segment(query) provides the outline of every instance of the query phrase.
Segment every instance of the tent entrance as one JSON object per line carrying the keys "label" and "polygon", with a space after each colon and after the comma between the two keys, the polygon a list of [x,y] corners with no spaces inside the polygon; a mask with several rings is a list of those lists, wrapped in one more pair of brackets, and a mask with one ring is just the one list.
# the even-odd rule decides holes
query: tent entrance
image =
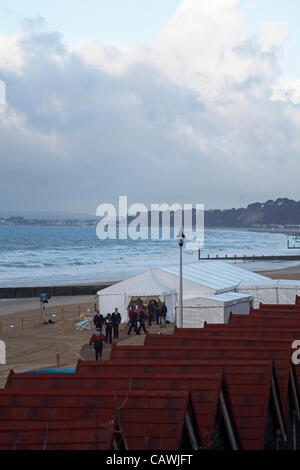
{"label": "tent entrance", "polygon": [[149,303],[153,300],[156,301],[155,305],[152,312],[152,321],[157,323],[158,319],[158,313],[162,307],[162,303],[165,299],[161,300],[159,296],[132,296],[130,299],[128,306],[128,316],[132,307],[137,309],[139,313],[143,309],[145,312],[145,318],[148,319],[150,318],[150,314],[148,308]]}
{"label": "tent entrance", "polygon": [[163,302],[164,300],[165,299],[161,300],[159,296],[132,296],[129,301],[127,308],[128,312],[132,309],[130,308],[137,306],[138,310],[139,311],[143,309],[147,312],[148,312],[147,307],[150,301],[155,299],[158,303],[158,304]]}

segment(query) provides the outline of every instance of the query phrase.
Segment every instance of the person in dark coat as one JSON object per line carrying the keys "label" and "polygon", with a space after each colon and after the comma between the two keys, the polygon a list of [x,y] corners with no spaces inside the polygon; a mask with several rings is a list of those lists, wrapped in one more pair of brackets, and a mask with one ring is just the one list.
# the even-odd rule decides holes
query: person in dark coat
{"label": "person in dark coat", "polygon": [[100,329],[97,329],[95,333],[92,336],[89,343],[90,347],[93,343],[94,344],[95,354],[95,358],[97,362],[98,360],[98,356],[102,357],[103,344],[103,340],[104,342],[108,341],[106,339],[101,332]]}
{"label": "person in dark coat", "polygon": [[115,308],[115,310],[112,314],[112,324],[114,335],[114,339],[118,339],[119,335],[119,326],[121,322],[121,316],[118,310],[118,308]]}
{"label": "person in dark coat", "polygon": [[96,328],[96,329],[100,329],[101,333],[103,327],[104,319],[103,315],[100,314],[99,310],[96,310],[96,315],[94,317],[93,322]]}
{"label": "person in dark coat", "polygon": [[149,316],[149,326],[151,326],[152,325],[154,310],[153,300],[150,300],[147,307],[148,312]]}
{"label": "person in dark coat", "polygon": [[159,300],[155,303],[157,304],[156,311],[157,312],[156,317],[156,323],[158,326],[161,322],[161,313],[162,303],[160,299],[157,299]]}
{"label": "person in dark coat", "polygon": [[165,302],[163,302],[162,305],[160,314],[161,318],[161,328],[165,328],[166,326],[166,322],[167,308]]}
{"label": "person in dark coat", "polygon": [[141,329],[143,329],[145,334],[147,334],[147,331],[145,327],[145,322],[146,318],[145,315],[145,311],[143,308],[140,312],[139,317],[139,326],[137,334],[140,335]]}
{"label": "person in dark coat", "polygon": [[105,320],[106,334],[106,339],[109,343],[110,345],[112,342],[112,327],[113,329],[112,317],[110,313],[109,313],[106,318]]}
{"label": "person in dark coat", "polygon": [[157,300],[154,299],[152,302],[153,306],[153,319],[154,323],[156,321],[157,323],[158,313],[158,305]]}
{"label": "person in dark coat", "polygon": [[135,307],[133,306],[130,307],[129,316],[129,323],[131,319],[131,317],[132,315],[135,310]]}
{"label": "person in dark coat", "polygon": [[128,328],[130,326],[130,322],[133,311],[134,313],[135,308],[132,306],[131,305],[129,309],[129,313],[128,315],[129,319],[127,324]]}
{"label": "person in dark coat", "polygon": [[133,328],[136,334],[138,334],[137,325],[139,318],[138,312],[135,308],[131,313],[130,318],[130,322],[129,320],[130,326],[127,334],[130,335]]}

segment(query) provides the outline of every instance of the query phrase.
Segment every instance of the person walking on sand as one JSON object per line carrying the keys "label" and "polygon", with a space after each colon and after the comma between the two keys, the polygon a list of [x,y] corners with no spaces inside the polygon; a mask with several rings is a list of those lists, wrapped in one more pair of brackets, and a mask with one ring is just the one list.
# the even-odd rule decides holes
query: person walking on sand
{"label": "person walking on sand", "polygon": [[150,300],[147,307],[148,312],[149,316],[149,326],[151,326],[152,325],[154,309],[153,300]]}
{"label": "person walking on sand", "polygon": [[131,317],[133,312],[134,312],[135,309],[134,306],[131,306],[129,310],[129,320],[127,324],[128,327],[130,324]]}
{"label": "person walking on sand", "polygon": [[133,328],[135,332],[137,335],[138,333],[137,326],[138,320],[139,318],[138,313],[136,309],[135,309],[131,312],[130,319],[130,326],[127,334],[130,335],[132,330]]}
{"label": "person walking on sand", "polygon": [[141,329],[143,329],[144,333],[147,334],[147,331],[145,327],[145,322],[146,318],[145,315],[145,311],[143,308],[140,312],[139,317],[139,324],[138,333],[136,334],[140,335]]}
{"label": "person walking on sand", "polygon": [[101,315],[99,310],[96,310],[96,315],[94,317],[93,322],[96,328],[96,329],[100,329],[101,333],[103,327],[104,319],[103,315]]}
{"label": "person walking on sand", "polygon": [[119,326],[121,322],[121,316],[119,312],[117,306],[112,314],[112,324],[114,335],[114,339],[118,339],[119,337]]}
{"label": "person walking on sand", "polygon": [[103,344],[103,340],[105,342],[107,342],[106,338],[104,336],[101,332],[100,329],[97,329],[95,333],[92,336],[89,343],[90,347],[93,343],[94,345],[95,353],[95,357],[96,361],[98,361],[98,357],[102,357]]}
{"label": "person walking on sand", "polygon": [[112,327],[113,327],[111,314],[109,313],[106,318],[105,320],[106,332],[106,339],[109,343],[110,345],[112,342]]}

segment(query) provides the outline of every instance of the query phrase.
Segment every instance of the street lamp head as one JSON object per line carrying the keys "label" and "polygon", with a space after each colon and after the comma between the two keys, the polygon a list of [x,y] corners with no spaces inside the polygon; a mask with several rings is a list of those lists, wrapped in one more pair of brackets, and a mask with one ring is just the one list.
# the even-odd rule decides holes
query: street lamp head
{"label": "street lamp head", "polygon": [[184,239],[185,237],[185,233],[184,235],[183,230],[181,227],[179,234],[178,233],[177,238],[182,239],[180,238]]}
{"label": "street lamp head", "polygon": [[177,238],[179,238],[179,246],[182,247],[184,243],[184,240],[185,236],[183,232],[183,230],[181,227],[179,234],[178,233]]}

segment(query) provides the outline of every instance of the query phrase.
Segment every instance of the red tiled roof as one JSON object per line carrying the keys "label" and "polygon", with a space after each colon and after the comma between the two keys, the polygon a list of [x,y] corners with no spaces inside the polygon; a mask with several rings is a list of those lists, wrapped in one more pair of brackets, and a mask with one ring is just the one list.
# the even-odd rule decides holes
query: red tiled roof
{"label": "red tiled roof", "polygon": [[262,317],[268,318],[267,317],[280,319],[289,322],[293,321],[296,323],[300,321],[300,311],[296,313],[296,312],[289,311],[271,310],[260,310],[258,311],[253,311],[251,314],[247,315],[247,318],[251,318]]}
{"label": "red tiled roof", "polygon": [[289,325],[285,326],[281,324],[269,323],[265,324],[260,322],[255,322],[254,319],[247,323],[247,319],[245,319],[245,325],[239,321],[236,324],[235,322],[224,324],[208,324],[204,321],[204,329],[210,330],[214,329],[215,331],[219,330],[223,331],[230,330],[230,331],[234,329],[241,331],[241,334],[246,333],[250,330],[265,331],[263,332],[271,331],[278,332],[291,330],[296,331],[300,331],[300,325]]}
{"label": "red tiled roof", "polygon": [[201,360],[207,356],[206,351],[214,350],[218,356],[214,359],[231,359],[233,354],[236,359],[252,359],[257,352],[269,356],[262,359],[270,359],[272,360],[279,359],[283,360],[287,363],[289,363],[291,352],[287,347],[288,343],[284,342],[283,345],[279,345],[276,349],[272,346],[260,346],[257,340],[254,344],[253,351],[250,344],[248,350],[246,346],[245,341],[241,340],[241,345],[237,345],[233,344],[229,345],[220,344],[216,345],[200,345],[188,347],[179,345],[165,337],[164,342],[158,345],[132,346],[119,346],[112,349],[111,356],[111,360],[141,360],[152,359],[173,360],[177,359],[184,360]]}
{"label": "red tiled roof", "polygon": [[[222,335],[219,334],[219,330],[201,329],[198,333],[182,335],[169,335],[167,338],[167,343],[164,336],[152,335],[145,338],[145,345],[150,346],[162,346],[167,344],[171,346],[184,346],[192,348],[202,346],[219,346],[223,345],[228,347],[232,345],[236,346],[241,345],[256,347],[260,348],[261,347],[277,348],[277,346],[289,348],[291,342],[290,337],[283,338],[278,334],[276,337],[276,331],[274,336],[263,337],[260,331],[254,331],[253,334],[249,333],[245,338],[237,334],[231,334],[231,329],[222,330]],[[237,333],[241,332],[239,327],[238,331],[232,330]]]}
{"label": "red tiled roof", "polygon": [[32,391],[23,389],[13,390],[5,389],[0,392],[0,421],[47,422],[67,421],[71,416],[73,420],[84,421],[98,418],[107,422],[107,426],[110,426],[111,418],[115,416],[115,408],[120,407],[120,421],[129,449],[139,450],[148,449],[156,449],[177,450],[180,445],[189,398],[189,393],[185,391],[176,392],[170,391],[123,391],[117,390],[115,397],[110,390],[95,390],[89,391],[73,390],[71,395],[69,390],[44,390]]}
{"label": "red tiled roof", "polygon": [[273,318],[263,317],[255,318],[250,316],[247,318],[242,318],[237,315],[229,315],[228,325],[241,325],[244,329],[248,326],[254,325],[258,327],[266,327],[273,326],[283,328],[300,328],[300,320],[277,318],[271,317]]}
{"label": "red tiled roof", "polygon": [[23,421],[0,421],[0,450],[104,450],[108,451],[112,449],[115,424],[115,420],[113,414],[108,428],[107,423],[100,419],[80,422],[40,422],[28,421],[25,426]]}
{"label": "red tiled roof", "polygon": [[300,314],[300,308],[298,305],[296,310],[295,308],[292,309],[287,309],[277,308],[282,306],[275,305],[274,307],[264,307],[257,309],[251,309],[249,313],[250,317],[251,316],[258,313],[267,313],[275,315],[279,315],[287,317],[291,317],[294,316],[295,318],[299,318]]}
{"label": "red tiled roof", "polygon": [[190,374],[205,373],[215,373],[216,367],[234,367],[238,368],[249,367],[249,373],[254,373],[258,370],[260,374],[269,372],[271,366],[269,361],[263,360],[257,361],[237,360],[227,360],[219,359],[211,361],[197,360],[188,360],[190,361],[180,360],[173,361],[167,360],[144,360],[137,360],[128,362],[120,361],[83,361],[79,359],[77,365],[75,373],[81,376],[92,375],[96,375],[109,373],[109,368],[115,366],[119,368],[118,376],[123,377],[127,377],[133,373],[161,373],[160,366],[164,368],[163,372],[169,376],[181,374]]}
{"label": "red tiled roof", "polygon": [[[273,326],[262,327],[248,324],[246,329],[240,325],[231,325],[211,324],[202,329],[195,329],[192,331],[189,330],[183,331],[181,335],[174,335],[175,338],[182,341],[187,339],[198,341],[200,338],[211,337],[221,338],[229,336],[247,339],[257,338],[272,340],[272,339],[285,341],[293,338],[298,335],[300,337],[300,328],[284,328]],[[153,341],[155,335],[149,335],[149,342],[147,336],[145,339],[146,344],[157,344]],[[157,335],[157,339],[161,337]],[[173,337],[171,334],[169,338]]]}
{"label": "red tiled roof", "polygon": [[260,303],[259,308],[255,310],[261,310],[259,309],[266,310],[270,309],[273,310],[292,311],[299,311],[299,306],[300,304],[294,303],[296,304],[266,304]]}
{"label": "red tiled roof", "polygon": [[135,390],[185,391],[190,390],[193,407],[201,440],[202,447],[209,447],[209,438],[212,434],[216,417],[223,377],[222,371],[209,375],[201,374],[186,376],[177,376],[167,377],[164,375],[153,375],[141,374],[137,376],[127,377],[119,377],[116,369],[113,365],[108,372],[109,376],[101,377],[101,375],[81,376],[74,374],[39,374],[12,374],[6,388],[17,390],[21,389],[48,390],[127,390],[130,386],[130,389]]}
{"label": "red tiled roof", "polygon": [[165,345],[155,346],[123,346],[112,348],[112,360],[124,360],[128,361],[135,360],[159,359],[164,360],[203,360],[226,359],[263,360],[273,360],[279,387],[282,406],[285,415],[287,410],[289,381],[290,373],[290,363],[292,350],[287,345],[274,347],[259,347],[257,343],[252,347],[245,344],[235,346],[234,344],[228,345],[220,344],[216,346],[210,345],[193,347],[170,344],[169,336],[163,336]]}
{"label": "red tiled roof", "polygon": [[166,361],[162,359],[152,359],[150,360],[113,361],[100,363],[79,361],[77,367],[77,374],[82,375],[86,374],[104,377],[111,374],[110,370],[113,366],[118,377],[125,377],[143,374],[155,375],[159,373],[171,378],[175,375],[207,374],[224,371],[230,405],[243,449],[263,449],[266,426],[266,418],[268,410],[273,370],[273,361],[237,360],[224,359],[204,360],[186,360]]}

